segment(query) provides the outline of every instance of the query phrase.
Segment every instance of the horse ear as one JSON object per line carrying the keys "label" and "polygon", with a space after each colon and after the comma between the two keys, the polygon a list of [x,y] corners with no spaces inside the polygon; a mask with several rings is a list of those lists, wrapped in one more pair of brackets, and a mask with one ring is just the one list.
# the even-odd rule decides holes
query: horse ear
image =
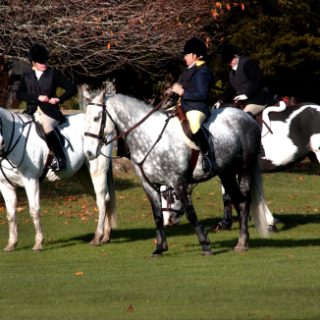
{"label": "horse ear", "polygon": [[84,85],[80,85],[82,86],[80,87],[84,98],[87,100],[91,99],[91,96],[88,89],[89,89],[89,86],[86,84],[82,84]]}

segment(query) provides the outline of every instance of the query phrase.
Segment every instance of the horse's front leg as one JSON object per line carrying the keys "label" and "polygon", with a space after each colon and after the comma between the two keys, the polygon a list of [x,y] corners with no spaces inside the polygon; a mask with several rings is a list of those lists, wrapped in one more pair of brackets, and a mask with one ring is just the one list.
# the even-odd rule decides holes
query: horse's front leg
{"label": "horse's front leg", "polygon": [[175,190],[185,210],[188,221],[192,224],[198,237],[199,242],[202,248],[202,254],[205,255],[211,255],[212,253],[210,246],[210,241],[205,231],[203,226],[199,223],[197,216],[192,203],[191,193],[191,189],[190,187],[190,192],[187,191],[187,188],[182,185],[179,185]]}
{"label": "horse's front leg", "polygon": [[4,199],[6,208],[8,225],[9,227],[9,234],[8,243],[6,247],[3,249],[6,251],[13,251],[16,247],[18,240],[18,236],[16,216],[16,209],[17,199],[16,190],[14,187],[7,183],[1,182],[0,185],[0,189]]}
{"label": "horse's front leg", "polygon": [[35,229],[35,243],[33,247],[34,252],[35,251],[39,251],[43,249],[43,235],[40,222],[40,196],[39,183],[38,179],[34,179],[26,178],[24,182],[25,190],[27,195],[29,206],[29,212],[33,222]]}
{"label": "horse's front leg", "polygon": [[151,186],[147,183],[144,183],[143,186],[146,193],[150,201],[152,209],[154,219],[156,227],[156,248],[152,254],[152,256],[158,256],[162,255],[163,252],[168,250],[168,246],[165,233],[164,230],[164,222],[163,215],[161,209],[161,201],[160,190],[158,191],[156,190]]}
{"label": "horse's front leg", "polygon": [[97,246],[109,242],[110,238],[111,230],[116,227],[116,202],[114,186],[113,179],[112,167],[112,163],[110,160],[103,157],[100,157],[90,162],[90,174],[92,182],[94,187],[94,191],[96,199],[96,204],[98,208],[99,214],[98,222],[95,233],[94,237],[89,244]]}

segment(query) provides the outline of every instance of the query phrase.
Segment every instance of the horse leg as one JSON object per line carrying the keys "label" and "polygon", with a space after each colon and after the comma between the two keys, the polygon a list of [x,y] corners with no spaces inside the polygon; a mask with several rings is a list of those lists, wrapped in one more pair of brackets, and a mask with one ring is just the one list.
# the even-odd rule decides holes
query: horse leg
{"label": "horse leg", "polygon": [[[94,236],[90,243],[92,245],[97,246],[108,242],[110,238],[111,229],[116,226],[115,197],[114,192],[113,181],[110,182],[110,178],[108,178],[110,168],[106,167],[106,161],[109,161],[109,167],[111,165],[109,160],[103,157],[100,157],[89,162],[89,170],[85,165],[77,172],[76,176],[77,178],[88,192],[95,198],[99,213],[98,221]],[[108,188],[114,193],[109,196]],[[111,176],[112,174],[112,167],[111,169]]]}
{"label": "horse leg", "polygon": [[157,256],[161,256],[163,252],[167,251],[168,250],[168,246],[166,237],[164,229],[164,221],[162,212],[161,207],[161,200],[160,191],[155,190],[150,184],[144,181],[143,183],[143,187],[148,197],[151,204],[153,216],[156,227],[156,249],[153,251],[152,256],[156,257]]}
{"label": "horse leg", "polygon": [[242,252],[248,250],[249,235],[248,228],[248,223],[250,203],[250,184],[249,179],[244,177],[239,178],[241,182],[238,184],[236,176],[231,174],[229,175],[221,175],[220,178],[226,190],[226,192],[230,194],[232,202],[238,214],[239,220],[239,237],[237,245],[233,249],[238,252]]}
{"label": "horse leg", "polygon": [[175,190],[185,210],[186,214],[188,220],[194,228],[198,238],[200,244],[202,248],[202,254],[205,255],[211,255],[212,253],[210,246],[210,242],[206,232],[205,232],[204,228],[199,222],[195,211],[192,203],[191,190],[192,189],[189,190],[181,184],[175,188]]}
{"label": "horse leg", "polygon": [[33,179],[27,178],[24,182],[25,190],[27,195],[29,206],[29,212],[33,222],[35,229],[35,243],[33,247],[34,252],[35,251],[39,251],[43,249],[43,234],[41,229],[40,220],[40,197],[39,182],[37,179]]}
{"label": "horse leg", "polygon": [[0,189],[4,199],[6,208],[8,225],[9,225],[9,234],[8,243],[7,245],[4,249],[4,251],[13,251],[16,247],[18,240],[17,224],[16,217],[16,210],[17,198],[16,191],[14,187],[6,183],[1,182],[0,185]]}
{"label": "horse leg", "polygon": [[216,232],[226,230],[231,230],[232,224],[232,203],[230,195],[227,193],[226,192],[223,186],[221,186],[223,198],[224,214],[224,219],[218,223],[216,227],[214,228]]}
{"label": "horse leg", "polygon": [[113,229],[117,227],[116,203],[115,187],[114,186],[112,162],[110,159],[109,164],[109,168],[107,174],[107,188],[108,192],[105,196],[105,201],[107,208],[106,212],[107,214],[107,220],[105,221],[104,230],[104,235],[102,239],[102,243],[106,243],[110,241],[110,237],[112,230]]}

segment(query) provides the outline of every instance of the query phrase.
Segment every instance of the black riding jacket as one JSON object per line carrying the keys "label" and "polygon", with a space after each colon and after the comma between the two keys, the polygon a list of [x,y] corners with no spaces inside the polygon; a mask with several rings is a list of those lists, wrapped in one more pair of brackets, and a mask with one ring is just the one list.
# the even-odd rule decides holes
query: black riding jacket
{"label": "black riding jacket", "polygon": [[234,70],[230,71],[229,76],[230,85],[228,89],[222,94],[221,100],[225,102],[231,102],[233,98],[237,95],[245,94],[249,98],[246,100],[244,100],[245,105],[249,104],[253,104],[264,105],[273,104],[275,101],[272,95],[266,86],[263,79],[262,73],[258,64],[253,60],[249,58],[244,56],[240,56],[237,70],[235,72]]}
{"label": "black riding jacket", "polygon": [[[39,80],[37,78],[33,69],[23,75],[21,82],[16,95],[18,100],[26,101],[27,105],[27,113],[32,114],[36,111],[38,105],[43,112],[50,117],[58,121],[63,121],[64,117],[59,108],[59,105],[62,104],[76,93],[76,87],[71,81],[67,79],[58,71],[52,68],[48,68],[41,76]],[[64,91],[62,95],[58,97],[60,100],[59,104],[53,105],[48,103],[40,102],[38,99],[39,95],[45,95],[49,97],[49,99],[53,97],[57,97],[57,87],[64,89]]]}

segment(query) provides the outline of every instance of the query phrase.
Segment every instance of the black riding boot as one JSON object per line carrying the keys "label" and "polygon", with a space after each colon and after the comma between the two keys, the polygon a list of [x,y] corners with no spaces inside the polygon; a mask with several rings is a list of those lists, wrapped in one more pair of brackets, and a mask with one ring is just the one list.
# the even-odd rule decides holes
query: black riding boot
{"label": "black riding boot", "polygon": [[54,131],[52,131],[48,134],[46,134],[46,138],[47,144],[50,150],[54,153],[54,157],[49,167],[54,171],[60,171],[65,169],[66,167],[66,158],[62,147],[58,137]]}
{"label": "black riding boot", "polygon": [[215,163],[213,159],[210,157],[209,152],[209,143],[207,138],[204,133],[202,128],[201,128],[194,134],[195,142],[200,149],[200,151],[202,154],[202,168],[204,172],[207,172],[214,171],[215,167]]}

